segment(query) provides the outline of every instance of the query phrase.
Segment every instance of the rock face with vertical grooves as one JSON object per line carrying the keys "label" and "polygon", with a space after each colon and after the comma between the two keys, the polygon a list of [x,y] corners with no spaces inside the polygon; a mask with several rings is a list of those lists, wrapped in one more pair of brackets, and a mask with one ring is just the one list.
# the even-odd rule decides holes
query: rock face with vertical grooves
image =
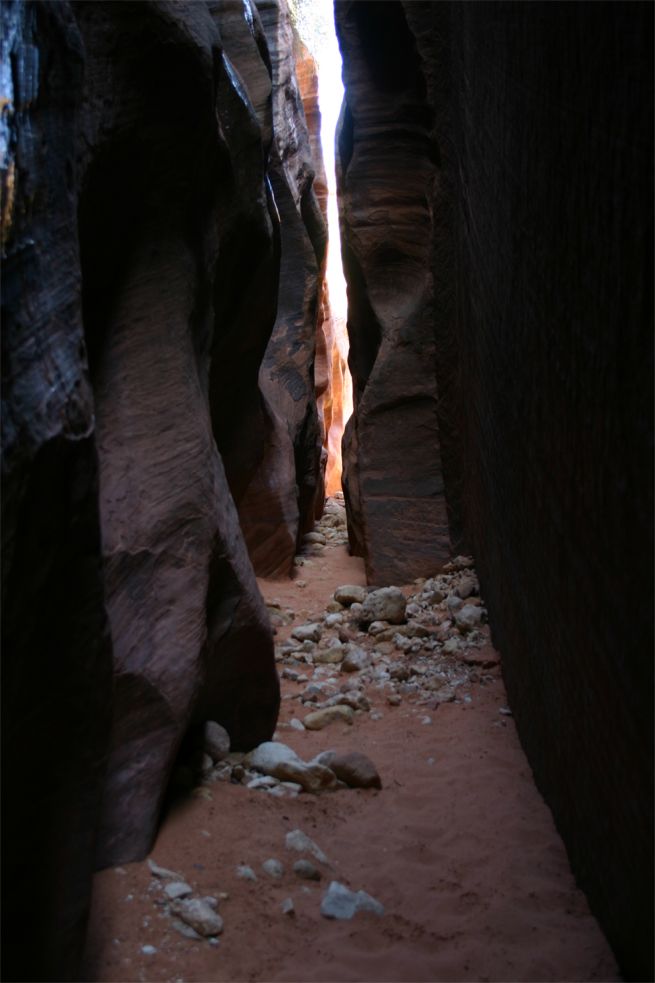
{"label": "rock face with vertical grooves", "polygon": [[[255,473],[270,452],[273,413],[262,400],[257,379],[275,320],[280,262],[278,216],[264,168],[273,137],[268,50],[256,9],[252,4],[155,2],[135,4],[3,4],[3,54],[15,64],[2,123],[3,249],[3,570],[4,976],[17,979],[75,979],[83,938],[93,866],[141,858],[151,845],[172,764],[185,733],[209,718],[224,724],[235,747],[255,746],[272,735],[280,697],[269,620],[259,593],[224,468],[245,453]],[[26,762],[39,762],[38,781]]]}
{"label": "rock face with vertical grooves", "polygon": [[368,581],[378,585],[406,582],[415,577],[433,573],[448,556],[450,547],[442,470],[439,456],[438,409],[433,322],[433,281],[431,265],[432,219],[430,204],[436,172],[431,136],[432,113],[414,39],[399,3],[339,5],[336,22],[342,48],[347,99],[338,141],[343,263],[349,286],[350,363],[356,411],[344,433],[344,491],[348,505],[351,546],[364,557]]}
{"label": "rock face with vertical grooves", "polygon": [[[645,5],[398,3],[337,3],[337,22],[344,56],[348,106],[341,131],[343,219],[347,247],[357,419],[351,428],[347,484],[353,511],[352,537],[373,565],[378,549],[369,516],[378,505],[368,477],[390,466],[371,440],[373,395],[383,403],[386,345],[410,320],[398,292],[393,299],[396,321],[385,320],[384,291],[397,290],[406,266],[413,272],[412,297],[428,296],[432,277],[431,347],[425,347],[422,380],[432,359],[439,435],[409,427],[403,399],[387,401],[385,426],[391,448],[400,432],[411,453],[395,450],[394,468],[402,476],[415,474],[411,446],[444,474],[452,539],[472,548],[520,735],[542,792],[550,805],[577,875],[628,979],[652,979],[652,420],[649,415],[652,357],[651,291],[652,207],[652,8]],[[412,578],[422,572],[409,535],[403,543]],[[413,242],[401,235],[408,213],[416,219]],[[376,243],[383,215],[389,230],[384,245]],[[398,259],[375,264],[376,249]],[[424,212],[417,205],[419,175],[423,182]],[[400,373],[404,358],[387,363]]]}
{"label": "rock face with vertical grooves", "polygon": [[[321,514],[324,495],[321,427],[318,417],[314,387],[314,368],[326,240],[325,223],[314,188],[316,169],[294,64],[294,54],[299,44],[284,0],[258,0],[257,6],[266,36],[271,57],[274,136],[268,173],[280,218],[280,242],[281,254],[277,317],[260,372],[260,387],[275,417],[277,439],[283,447],[286,443],[293,466],[286,496],[295,498],[298,519],[287,529],[294,548],[282,551],[272,536],[261,543],[254,566],[259,574],[271,576],[290,573],[297,540],[312,527],[315,517]],[[265,485],[270,481],[270,469],[261,477]],[[245,503],[240,506],[241,515],[249,506]],[[317,171],[322,175],[322,160]],[[257,518],[261,520],[261,510],[257,510]]]}

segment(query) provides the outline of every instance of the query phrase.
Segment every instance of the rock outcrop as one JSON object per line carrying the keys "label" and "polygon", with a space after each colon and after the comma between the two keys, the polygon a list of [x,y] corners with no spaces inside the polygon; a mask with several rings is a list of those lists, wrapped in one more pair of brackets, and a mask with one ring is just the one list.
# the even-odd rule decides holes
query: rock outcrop
{"label": "rock outcrop", "polygon": [[369,582],[380,585],[401,582],[432,573],[448,558],[450,547],[439,442],[433,303],[431,197],[437,174],[430,131],[432,118],[414,40],[399,3],[373,4],[338,5],[337,25],[344,58],[344,82],[347,92],[338,141],[338,168],[342,226],[342,254],[349,291],[350,368],[353,379],[355,412],[344,435],[344,485],[353,551],[364,556]]}
{"label": "rock outcrop", "polygon": [[[289,556],[321,493],[321,441],[312,389],[314,321],[325,232],[313,195],[311,161],[298,98],[292,97],[296,123],[274,135],[271,59],[261,20],[252,2],[153,2],[134,4],[4,4],[3,37],[3,112],[0,142],[3,197],[3,535],[4,973],[8,979],[72,979],[77,973],[93,867],[143,857],[152,841],[171,769],[185,734],[210,719],[224,725],[237,749],[253,747],[272,736],[280,697],[269,618],[259,594],[233,497],[246,499],[251,477],[280,474],[275,437],[289,468],[279,483],[291,500]],[[259,371],[282,313],[297,336],[277,343],[283,360],[294,347],[294,367],[266,358],[267,379],[294,370],[263,398]],[[301,291],[278,307],[280,267],[292,258],[305,277]],[[280,33],[275,61],[288,65],[279,90],[291,86],[292,68]],[[245,509],[241,515],[250,545],[253,537]],[[291,227],[280,235],[280,213]],[[287,108],[277,105],[278,126]]]}
{"label": "rock outcrop", "polygon": [[[228,455],[225,462],[255,572],[262,576],[289,575],[301,535],[309,530],[321,511],[324,496],[322,438],[314,388],[314,368],[326,235],[325,225],[314,189],[315,167],[294,65],[294,51],[298,44],[285,2],[259,0],[257,7],[271,59],[273,137],[267,174],[280,223],[279,244],[280,252],[276,318],[258,377],[260,396],[256,410],[267,420],[258,468],[253,474],[243,467],[237,480]],[[238,455],[252,455],[252,442],[232,441]],[[256,303],[261,291],[249,289],[250,303]]]}
{"label": "rock outcrop", "polygon": [[[652,979],[652,473],[650,276],[652,237],[652,9],[642,5],[441,4],[337,2],[337,25],[344,58],[347,103],[340,136],[342,208],[356,413],[346,444],[346,491],[351,513],[351,542],[366,558],[369,577],[382,584],[393,575],[420,576],[427,549],[435,560],[447,544],[442,489],[445,482],[451,539],[465,541],[474,553],[519,732],[544,795],[551,807],[580,882],[629,979]],[[402,557],[399,572],[386,550]],[[422,520],[413,526],[415,503]]]}

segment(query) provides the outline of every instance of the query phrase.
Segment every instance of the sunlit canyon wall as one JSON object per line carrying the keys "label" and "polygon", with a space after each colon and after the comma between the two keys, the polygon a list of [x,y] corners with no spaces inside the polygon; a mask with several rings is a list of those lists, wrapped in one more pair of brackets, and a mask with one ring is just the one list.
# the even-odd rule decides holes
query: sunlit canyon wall
{"label": "sunlit canyon wall", "polygon": [[340,186],[355,412],[344,443],[352,543],[365,559],[370,581],[384,584],[434,571],[451,547],[473,551],[521,740],[570,853],[573,868],[629,979],[652,979],[652,46],[652,6],[640,4],[337,2],[337,29],[342,49],[347,102],[339,139]]}

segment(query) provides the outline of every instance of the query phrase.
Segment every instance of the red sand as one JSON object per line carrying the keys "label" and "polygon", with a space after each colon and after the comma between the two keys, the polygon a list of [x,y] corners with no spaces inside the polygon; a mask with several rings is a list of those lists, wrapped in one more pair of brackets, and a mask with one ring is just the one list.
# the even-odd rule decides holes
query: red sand
{"label": "red sand", "polygon": [[[297,732],[283,725],[302,709],[296,700],[283,699],[278,737],[306,759],[325,748],[361,750],[374,760],[382,777],[383,791],[347,791],[282,799],[221,781],[211,786],[211,799],[191,797],[166,818],[151,856],[159,863],[181,873],[198,894],[230,894],[219,906],[226,925],[218,946],[181,937],[170,925],[145,862],[102,872],[96,877],[86,972],[87,980],[112,981],[378,981],[610,981],[620,980],[613,956],[572,877],[565,852],[550,813],[536,789],[511,718],[498,714],[507,697],[500,677],[487,686],[471,686],[472,703],[444,704],[434,711],[405,702],[392,708],[372,689],[367,694],[384,718],[359,715],[352,727],[337,723],[319,732]],[[362,564],[340,547],[328,547],[324,556],[299,570],[305,589],[292,582],[260,582],[266,600],[276,599],[296,610],[295,624],[321,613],[337,584],[364,583]],[[320,899],[331,878],[366,891],[385,904],[385,916],[358,913],[352,921],[330,922],[319,914]],[[320,884],[300,882],[290,869],[298,855],[285,850],[285,833],[298,827],[315,840],[332,861]],[[272,881],[261,869],[261,863],[272,856],[286,864],[282,881]],[[257,873],[257,883],[236,879],[235,865],[248,863]],[[292,896],[296,915],[282,914],[281,903]],[[283,681],[283,694],[298,692],[300,685]],[[142,945],[155,946],[156,954],[142,954]],[[420,723],[429,714],[432,724]]]}

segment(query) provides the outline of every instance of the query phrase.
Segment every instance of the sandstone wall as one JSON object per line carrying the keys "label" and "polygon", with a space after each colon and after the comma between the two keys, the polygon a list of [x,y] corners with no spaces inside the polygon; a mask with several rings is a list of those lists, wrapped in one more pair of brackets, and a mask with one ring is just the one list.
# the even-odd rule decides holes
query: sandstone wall
{"label": "sandstone wall", "polygon": [[[8,979],[74,979],[83,938],[93,866],[140,858],[150,848],[171,769],[186,732],[210,718],[225,724],[235,747],[249,747],[272,735],[280,698],[269,625],[233,500],[254,476],[280,472],[274,433],[287,405],[260,390],[260,370],[276,321],[283,239],[268,166],[274,139],[272,58],[255,4],[224,1],[153,3],[6,3],[3,7],[3,61],[14,69],[2,75],[4,104],[0,140],[3,199],[3,705],[4,973]],[[291,489],[295,514],[288,551],[292,558],[298,533],[297,475],[302,473],[301,515],[315,507],[302,503],[320,490],[320,437],[311,387],[311,337],[302,351],[304,402],[279,451],[291,459],[282,490]],[[293,207],[303,218],[298,255],[314,277],[297,301],[307,324],[320,269],[321,223],[312,199],[308,154],[293,172]],[[287,157],[284,133],[274,147],[279,159]]]}
{"label": "sandstone wall", "polygon": [[[574,870],[629,979],[652,979],[652,321],[652,7],[636,4],[438,4],[410,3],[337,3],[337,22],[346,65],[348,107],[341,132],[343,216],[351,297],[350,325],[358,414],[350,435],[348,487],[354,504],[353,535],[375,577],[380,534],[371,523],[391,451],[398,474],[417,479],[415,448],[419,448],[425,474],[444,473],[452,540],[473,550],[521,739],[569,851]],[[415,388],[437,404],[438,434],[407,416],[406,405]],[[405,571],[412,578],[422,573],[424,555],[404,533]],[[411,295],[430,316],[430,330],[407,308],[399,284],[413,272]],[[374,420],[384,410],[388,449],[376,449]],[[419,338],[426,338],[419,369],[405,376],[404,360],[414,355]],[[401,358],[387,351],[406,332]],[[414,235],[403,231],[409,215]]]}

